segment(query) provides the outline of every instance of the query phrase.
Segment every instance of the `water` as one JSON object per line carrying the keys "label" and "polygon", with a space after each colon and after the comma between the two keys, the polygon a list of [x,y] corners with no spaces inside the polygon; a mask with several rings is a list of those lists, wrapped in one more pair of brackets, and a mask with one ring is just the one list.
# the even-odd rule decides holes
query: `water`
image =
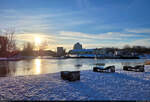
{"label": "water", "polygon": [[[31,75],[35,75],[51,73],[55,73],[61,71],[70,70],[68,71],[81,70],[90,70],[92,69],[94,65],[92,64],[99,63],[103,63],[107,64],[104,66],[115,65],[116,69],[120,69],[121,70],[123,65],[134,65],[132,66],[139,64],[143,64],[145,60],[146,59],[129,59],[131,60],[125,59],[97,59],[99,60],[91,59],[31,59],[33,60],[29,60],[13,61],[6,62],[4,61],[0,61],[0,76],[18,76]],[[80,66],[75,66],[77,65],[82,65]]]}

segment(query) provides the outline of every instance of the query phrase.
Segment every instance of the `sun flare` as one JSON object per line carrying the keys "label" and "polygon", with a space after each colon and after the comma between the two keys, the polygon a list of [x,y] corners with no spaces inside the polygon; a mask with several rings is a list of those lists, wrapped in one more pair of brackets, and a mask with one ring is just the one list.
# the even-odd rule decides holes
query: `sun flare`
{"label": "sun flare", "polygon": [[41,38],[37,37],[36,36],[34,40],[35,42],[36,47],[37,46],[41,44]]}

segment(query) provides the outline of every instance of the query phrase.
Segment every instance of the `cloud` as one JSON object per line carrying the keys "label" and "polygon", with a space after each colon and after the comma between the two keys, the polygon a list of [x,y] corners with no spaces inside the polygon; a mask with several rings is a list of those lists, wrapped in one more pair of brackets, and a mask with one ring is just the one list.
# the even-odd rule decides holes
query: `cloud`
{"label": "cloud", "polygon": [[37,37],[39,37],[43,42],[46,41],[50,42],[51,43],[55,42],[54,38],[55,39],[53,36],[52,36],[44,34],[38,33],[40,34],[36,33],[31,33],[29,34],[17,34],[15,35],[16,39],[16,40],[26,42],[34,42],[34,38]]}
{"label": "cloud", "polygon": [[143,46],[150,47],[150,38],[147,38],[143,39],[139,39],[134,41],[133,40],[131,44],[132,46],[137,45]]}
{"label": "cloud", "polygon": [[[90,34],[78,32],[72,32],[62,31],[58,33],[59,39],[59,41],[63,41],[64,40],[68,43],[64,44],[68,48],[72,49],[73,44],[77,42],[81,42],[84,46],[84,48],[89,48],[106,47],[120,47],[120,48],[128,44],[129,45],[146,45],[147,43],[147,46],[149,41],[150,43],[150,41],[142,39],[143,35],[138,35],[130,33],[131,34],[126,33],[114,32],[110,32],[98,34]],[[132,37],[136,38],[136,37],[140,39],[141,40],[133,40],[127,41],[130,37],[132,40]],[[139,42],[143,41],[142,42],[142,43]],[[63,47],[63,44],[62,45]]]}
{"label": "cloud", "polygon": [[130,42],[118,42],[106,43],[92,44],[84,44],[84,47],[87,48],[100,48],[103,47],[101,48],[106,47],[114,47],[121,48],[126,45],[135,46],[143,46],[150,47],[150,38],[146,39],[143,39],[133,40]]}
{"label": "cloud", "polygon": [[150,33],[150,28],[145,28],[141,29],[142,28],[138,29],[127,29],[124,31],[135,33]]}
{"label": "cloud", "polygon": [[120,40],[131,37],[141,37],[142,35],[131,34],[116,32],[110,32],[98,34],[90,34],[78,32],[69,32],[61,31],[59,34],[62,36],[67,37],[71,37],[81,39],[90,39],[97,40],[95,39],[104,40]]}
{"label": "cloud", "polygon": [[[60,30],[70,29],[74,27],[78,27],[79,26],[93,23],[93,21],[91,20],[87,20],[79,15],[81,14],[82,16],[83,11],[63,11],[65,12],[58,11],[54,12],[55,10],[53,11],[49,9],[47,9],[48,13],[41,10],[38,10],[35,9],[34,12],[30,10],[26,9],[21,12],[21,10],[11,9],[2,9],[4,10],[0,10],[1,14],[0,12],[1,17],[0,22],[1,22],[0,27],[7,27],[12,26],[16,28],[17,32],[21,31],[33,33],[35,32],[42,33],[48,33]],[[67,19],[70,18],[72,19]],[[41,13],[40,11],[42,11]],[[80,16],[77,16],[78,15]]]}

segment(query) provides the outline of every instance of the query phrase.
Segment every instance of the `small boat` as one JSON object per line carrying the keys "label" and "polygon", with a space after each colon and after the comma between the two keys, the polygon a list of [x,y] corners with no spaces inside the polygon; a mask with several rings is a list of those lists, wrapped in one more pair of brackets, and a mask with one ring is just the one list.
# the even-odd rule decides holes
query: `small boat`
{"label": "small boat", "polygon": [[100,66],[95,66],[97,67],[93,67],[93,71],[96,72],[115,72],[115,66],[106,66],[108,67]]}
{"label": "small boat", "polygon": [[130,71],[140,72],[144,72],[145,70],[144,69],[144,65],[135,65],[137,66],[132,67],[134,66],[123,66],[123,70]]}
{"label": "small boat", "polygon": [[[105,63],[99,63],[97,62],[95,65],[97,66],[93,67],[93,71],[96,72],[115,72],[115,66],[110,66],[104,67],[105,65]],[[97,56],[95,56],[95,59],[98,61],[97,58]]]}

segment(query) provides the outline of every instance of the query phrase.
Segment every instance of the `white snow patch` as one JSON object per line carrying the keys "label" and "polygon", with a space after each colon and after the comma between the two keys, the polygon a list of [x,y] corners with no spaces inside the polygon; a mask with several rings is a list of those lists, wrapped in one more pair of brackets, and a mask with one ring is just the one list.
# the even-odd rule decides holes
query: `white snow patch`
{"label": "white snow patch", "polygon": [[80,76],[81,74],[81,78],[80,81],[73,82],[69,82],[61,79],[60,77],[60,73],[48,74],[42,75],[28,76],[8,77],[0,77],[0,100],[150,100],[150,72],[131,72],[120,70],[119,70],[115,73],[100,73],[94,72],[91,70],[87,70],[89,71],[81,71]]}

